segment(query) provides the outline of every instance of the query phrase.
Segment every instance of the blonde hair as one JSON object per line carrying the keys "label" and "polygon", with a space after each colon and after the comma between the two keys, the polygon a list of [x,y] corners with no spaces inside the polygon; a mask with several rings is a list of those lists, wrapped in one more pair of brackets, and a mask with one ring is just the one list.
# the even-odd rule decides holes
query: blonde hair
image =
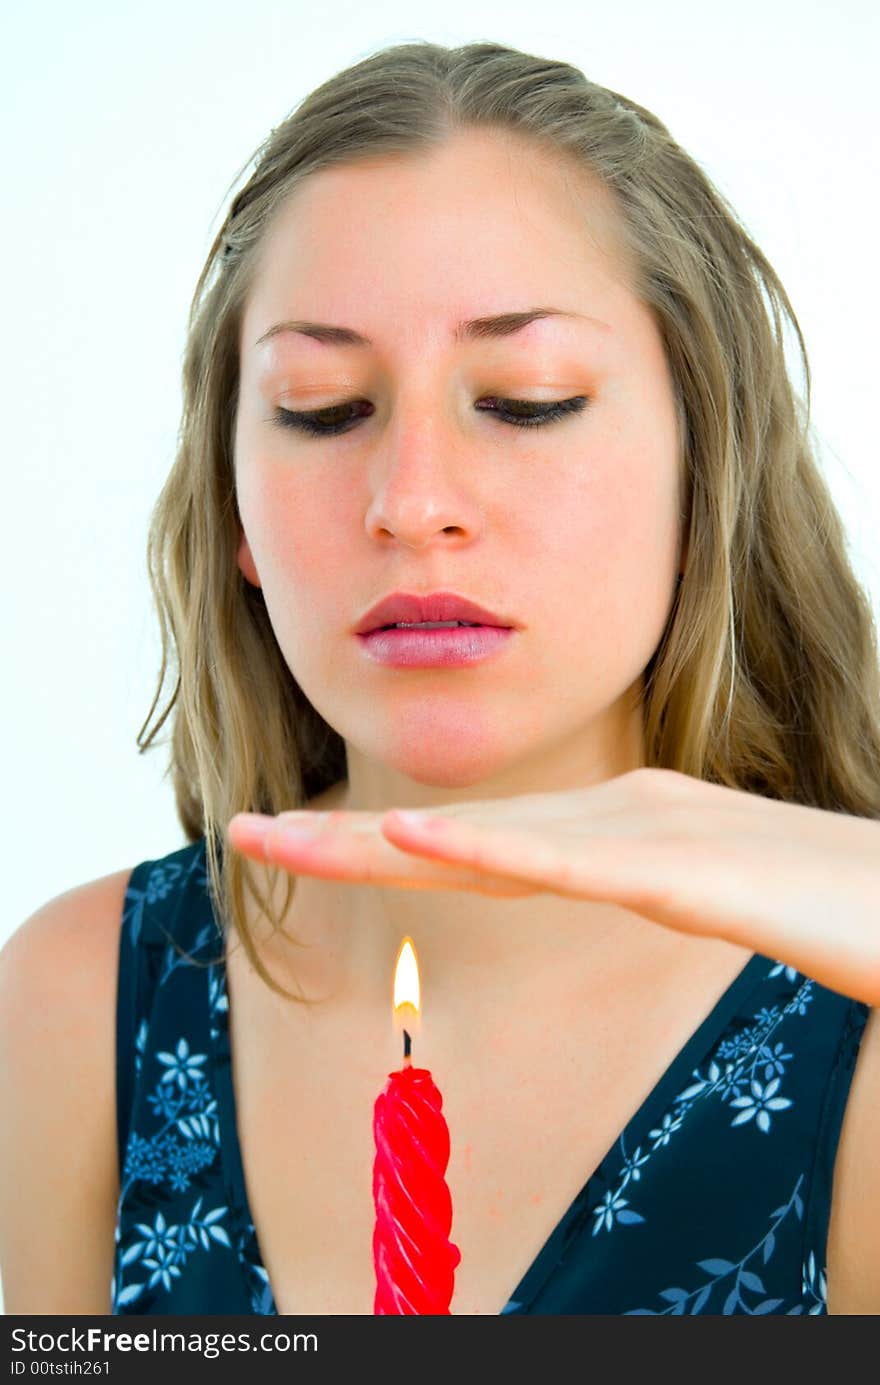
{"label": "blonde hair", "polygon": [[[600,179],[615,202],[636,296],[651,310],[662,334],[679,408],[688,524],[687,568],[658,647],[644,672],[646,763],[775,798],[865,817],[880,818],[880,661],[871,606],[850,565],[843,526],[815,457],[810,422],[810,369],[800,327],[777,274],[702,170],[651,111],[585,77],[572,65],[487,42],[452,48],[415,41],[385,49],[335,75],[305,98],[264,142],[211,247],[192,298],[183,368],[183,406],[178,453],[151,515],[147,564],[161,627],[162,659],[155,696],[136,743],[145,752],[173,709],[170,761],[178,814],[188,841],[204,836],[211,889],[224,920],[232,920],[255,969],[272,988],[296,1000],[266,972],[245,919],[245,887],[271,915],[246,859],[222,848],[227,821],[238,811],[276,812],[297,807],[346,776],[345,743],[308,702],[282,657],[260,591],[244,579],[235,561],[240,536],[233,467],[240,323],[266,229],[290,191],[315,171],[367,157],[430,151],[461,130],[482,128],[515,133]],[[806,382],[806,404],[795,391],[785,364],[783,329],[787,321],[796,335]],[[148,735],[146,730],[161,698],[173,644],[177,683]]]}

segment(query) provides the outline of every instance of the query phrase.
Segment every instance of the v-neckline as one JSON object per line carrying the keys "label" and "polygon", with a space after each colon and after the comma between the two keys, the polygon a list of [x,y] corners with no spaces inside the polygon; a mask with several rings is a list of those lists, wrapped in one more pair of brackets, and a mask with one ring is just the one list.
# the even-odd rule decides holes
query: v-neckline
{"label": "v-neckline", "polygon": [[[571,1248],[566,1242],[573,1220],[584,1215],[592,1187],[622,1140],[627,1144],[635,1128],[657,1124],[680,1087],[683,1075],[688,1076],[719,1039],[751,990],[775,963],[763,954],[753,953],[688,1039],[674,1055],[663,1074],[627,1122],[545,1240],[536,1257],[515,1286],[497,1315],[524,1311]],[[241,1247],[250,1246],[248,1266],[265,1280],[266,1315],[280,1315],[268,1271],[265,1265],[247,1191],[238,1126],[229,1026],[230,1004],[225,953],[218,961],[219,988],[209,1029],[217,1099],[221,1158],[233,1215],[240,1219],[238,1242]]]}

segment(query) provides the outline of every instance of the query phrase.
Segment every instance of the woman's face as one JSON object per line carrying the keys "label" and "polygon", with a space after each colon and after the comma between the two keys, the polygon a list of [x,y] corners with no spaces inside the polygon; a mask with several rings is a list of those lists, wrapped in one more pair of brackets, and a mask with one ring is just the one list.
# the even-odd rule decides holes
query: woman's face
{"label": "woman's face", "polygon": [[[348,742],[349,766],[393,794],[404,781],[454,789],[491,780],[513,792],[584,783],[642,764],[641,673],[658,645],[671,607],[680,560],[681,467],[672,383],[657,327],[614,264],[613,211],[602,189],[572,169],[565,173],[513,136],[467,130],[434,151],[321,170],[297,188],[271,226],[243,319],[234,466],[243,532],[237,561],[247,580],[261,587],[274,632],[291,672],[319,713]],[[373,603],[394,591],[421,593],[455,591],[505,617],[515,627],[490,656],[469,665],[392,667],[373,658],[354,629]],[[587,397],[585,408],[539,426],[519,427],[497,411],[499,399],[543,403]],[[458,322],[548,306],[562,311],[502,335],[454,335]],[[277,410],[318,411],[354,403],[319,419],[344,430],[318,437],[277,423]],[[371,344],[331,342],[273,326],[294,320],[350,328]]]}

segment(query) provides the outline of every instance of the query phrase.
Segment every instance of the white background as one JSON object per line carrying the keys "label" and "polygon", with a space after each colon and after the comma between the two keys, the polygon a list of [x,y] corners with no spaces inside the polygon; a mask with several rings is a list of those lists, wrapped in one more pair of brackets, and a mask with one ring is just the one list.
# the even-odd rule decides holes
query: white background
{"label": "white background", "polygon": [[180,405],[179,372],[189,300],[208,248],[228,204],[228,185],[271,129],[324,78],[387,44],[421,38],[452,44],[488,39],[573,62],[592,78],[653,109],[729,197],[782,277],[804,330],[814,372],[814,418],[824,447],[823,463],[851,538],[853,559],[880,618],[880,568],[875,541],[880,513],[877,430],[878,9],[867,0],[826,4],[742,0],[735,6],[673,0],[616,3],[446,0],[442,7],[417,3],[336,3],[322,15],[315,3],[226,0],[62,5],[19,6],[0,41],[5,70],[0,92],[5,139],[2,351],[6,612],[3,725],[5,746],[5,898],[0,940],[46,900],[75,885],[182,846],[163,746],[140,757],[134,740],[152,701],[159,643],[144,565],[148,515],[173,458]]}

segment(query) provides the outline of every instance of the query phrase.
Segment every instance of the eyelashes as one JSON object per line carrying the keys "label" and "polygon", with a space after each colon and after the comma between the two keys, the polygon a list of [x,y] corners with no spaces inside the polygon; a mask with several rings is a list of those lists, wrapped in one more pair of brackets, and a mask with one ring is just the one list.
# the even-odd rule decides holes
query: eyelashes
{"label": "eyelashes", "polygon": [[[581,413],[591,401],[585,396],[577,396],[564,400],[545,403],[488,396],[476,405],[481,411],[495,413],[501,421],[519,428],[545,426],[566,416]],[[279,407],[273,415],[272,422],[279,427],[293,429],[315,437],[335,436],[352,430],[360,417],[367,416],[371,406],[365,401],[356,400],[309,412],[295,412]],[[344,417],[346,411],[355,410],[354,416]]]}

